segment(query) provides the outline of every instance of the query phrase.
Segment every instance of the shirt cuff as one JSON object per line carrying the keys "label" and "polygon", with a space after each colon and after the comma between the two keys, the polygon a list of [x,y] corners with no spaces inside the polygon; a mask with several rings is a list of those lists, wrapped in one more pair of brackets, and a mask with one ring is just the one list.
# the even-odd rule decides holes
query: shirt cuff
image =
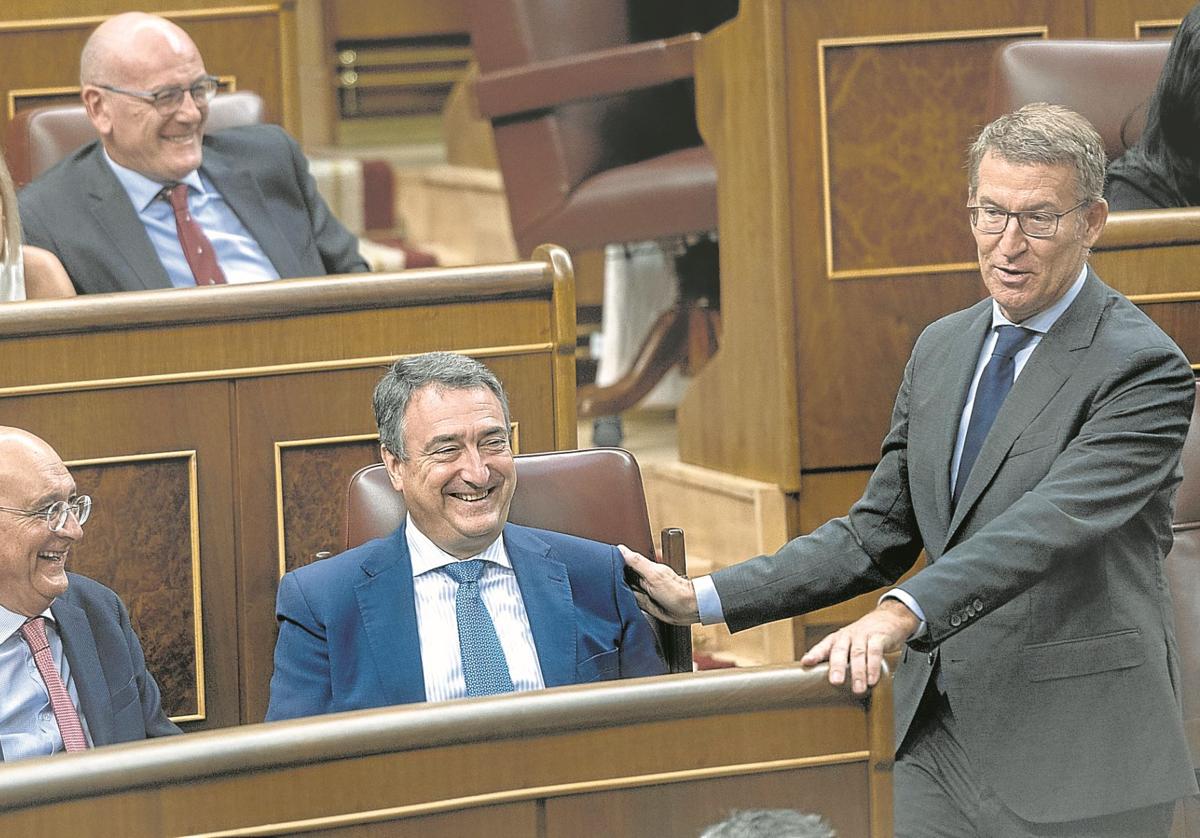
{"label": "shirt cuff", "polygon": [[696,596],[701,625],[711,625],[724,623],[723,608],[718,594],[710,576],[702,576],[691,580]]}
{"label": "shirt cuff", "polygon": [[926,634],[928,627],[924,612],[914,598],[907,592],[899,588],[893,588],[883,594],[880,598],[880,603],[885,599],[893,599],[897,600],[907,607],[911,612],[919,618],[920,622],[918,626],[908,638],[909,641],[920,638]]}

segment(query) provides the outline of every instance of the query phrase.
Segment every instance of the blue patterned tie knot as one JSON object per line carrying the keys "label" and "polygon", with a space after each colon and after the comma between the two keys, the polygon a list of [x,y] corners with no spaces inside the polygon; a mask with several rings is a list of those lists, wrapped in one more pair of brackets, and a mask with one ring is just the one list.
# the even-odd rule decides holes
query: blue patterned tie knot
{"label": "blue patterned tie knot", "polygon": [[972,468],[1003,402],[1013,384],[1015,369],[1015,357],[1036,333],[1022,327],[1007,325],[997,326],[997,340],[988,363],[982,373],[977,386],[971,416],[962,449],[952,499],[956,504],[964,488]]}
{"label": "blue patterned tie knot", "polygon": [[478,581],[484,566],[483,560],[474,559],[452,563],[441,568],[458,583],[455,601],[463,672],[468,697],[481,696],[514,691],[514,687],[503,650],[491,617],[481,597]]}

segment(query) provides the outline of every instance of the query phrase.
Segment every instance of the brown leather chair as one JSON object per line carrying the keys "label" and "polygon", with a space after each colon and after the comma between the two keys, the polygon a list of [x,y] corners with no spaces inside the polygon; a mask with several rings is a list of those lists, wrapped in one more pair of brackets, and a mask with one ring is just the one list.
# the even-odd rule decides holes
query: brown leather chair
{"label": "brown leather chair", "polygon": [[[566,533],[611,544],[624,544],[648,557],[655,555],[640,472],[633,455],[621,449],[589,449],[517,456],[518,481],[508,518],[513,523]],[[358,470],[349,481],[346,508],[346,549],[391,533],[404,519],[406,511],[402,495],[393,489],[382,462]],[[650,617],[670,672],[692,672],[690,628],[667,625]],[[687,572],[682,530],[666,528],[663,532],[661,560],[681,574]]]}
{"label": "brown leather chair", "polygon": [[[716,230],[716,174],[712,158],[696,133],[691,82],[697,33],[639,41],[627,0],[595,0],[566,4],[549,0],[468,0],[467,13],[472,45],[480,70],[475,90],[481,113],[492,121],[498,158],[505,185],[514,235],[521,253],[551,241],[573,251],[595,249],[610,244],[669,238],[679,239]],[[602,391],[580,390],[580,410],[586,415],[620,412],[639,400],[674,364],[687,360],[689,320],[704,324],[715,340],[715,327],[694,312],[717,299],[715,255],[693,270],[691,264],[680,265],[683,302],[656,324],[629,377]]]}
{"label": "brown leather chair", "polygon": [[[10,122],[8,130],[7,157],[12,176],[19,189],[80,147],[96,139],[97,135],[82,104],[76,105],[54,105],[19,111]],[[210,103],[206,132],[263,122],[264,103],[257,94],[249,91],[218,94]]]}
{"label": "brown leather chair", "polygon": [[[1183,481],[1177,494],[1173,528],[1175,542],[1166,560],[1166,571],[1172,599],[1175,625],[1181,660],[1181,681],[1185,726],[1194,764],[1200,778],[1200,391],[1182,457]],[[1184,803],[1176,820],[1183,820],[1186,825],[1183,835],[1200,835],[1200,799],[1194,798]]]}
{"label": "brown leather chair", "polygon": [[1085,116],[1102,136],[1110,161],[1119,156],[1140,137],[1146,117],[1146,107],[1162,70],[1170,44],[1168,40],[1038,40],[1012,42],[998,51],[993,69],[991,112],[997,116],[1033,102],[1046,102],[1065,106]]}

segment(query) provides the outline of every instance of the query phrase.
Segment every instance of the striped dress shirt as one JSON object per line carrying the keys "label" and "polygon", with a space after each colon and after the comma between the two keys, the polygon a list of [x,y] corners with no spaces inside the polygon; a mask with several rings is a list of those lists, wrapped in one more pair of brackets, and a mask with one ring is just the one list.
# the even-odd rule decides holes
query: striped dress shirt
{"label": "striped dress shirt", "polygon": [[[410,515],[407,521],[405,535],[411,558],[415,604],[427,701],[440,701],[466,697],[466,685],[462,670],[455,602],[458,584],[439,568],[459,560],[442,550],[417,528]],[[516,692],[544,688],[544,681],[528,617],[512,566],[501,536],[475,558],[485,562],[479,583],[481,597],[494,622]]]}

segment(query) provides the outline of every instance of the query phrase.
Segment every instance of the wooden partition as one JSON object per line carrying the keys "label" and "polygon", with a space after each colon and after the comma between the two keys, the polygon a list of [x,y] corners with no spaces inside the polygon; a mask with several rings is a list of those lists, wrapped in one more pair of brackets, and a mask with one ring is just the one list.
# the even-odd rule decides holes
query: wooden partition
{"label": "wooden partition", "polygon": [[489,365],[507,386],[521,451],[534,452],[575,447],[573,279],[566,252],[548,247],[532,261],[505,265],[104,295],[0,305],[0,424],[24,427],[48,440],[69,464],[80,491],[95,497],[95,510],[68,566],[112,586],[128,603],[169,714],[199,728],[262,720],[272,666],[275,587],[281,572],[342,548],[344,495],[350,474],[379,458],[370,395],[385,367],[401,355],[439,349],[465,352]]}
{"label": "wooden partition", "polygon": [[[848,509],[861,491],[877,459],[904,364],[921,329],[934,320],[985,296],[966,213],[965,148],[987,120],[993,53],[1016,38],[1143,37],[1169,30],[1192,5],[1191,0],[1039,0],[962,3],[921,0],[850,4],[837,0],[742,0],[738,17],[706,36],[697,51],[697,121],[717,163],[722,295],[722,331],[718,353],[695,378],[678,411],[680,456],[686,463],[759,481],[786,492],[789,534],[797,535]],[[1108,255],[1097,261],[1102,277],[1128,293],[1189,293],[1200,288],[1194,268],[1147,275],[1107,274]],[[1145,308],[1187,347],[1195,341],[1169,319],[1182,316],[1154,303]],[[862,610],[862,602],[824,615],[827,622],[841,622]],[[1200,249],[1188,245],[1191,263],[1200,262]]]}
{"label": "wooden partition", "polygon": [[208,71],[220,78],[224,90],[250,89],[264,98],[267,121],[281,123],[295,135],[299,129],[295,8],[297,0],[256,3],[216,3],[211,0],[160,0],[134,5],[118,0],[21,0],[0,6],[0,90],[5,96],[0,115],[0,138],[15,110],[68,101],[77,103],[79,90],[79,56],[87,36],[107,16],[134,9],[168,16],[187,30],[199,47]]}
{"label": "wooden partition", "polygon": [[824,666],[810,671],[791,666],[691,674],[562,688],[493,698],[357,712],[104,748],[86,754],[57,756],[0,767],[0,834],[145,837],[293,835],[548,838],[596,836],[691,838],[736,808],[795,808],[824,814],[842,838],[891,838],[891,732],[890,676],[864,701],[828,684]]}

